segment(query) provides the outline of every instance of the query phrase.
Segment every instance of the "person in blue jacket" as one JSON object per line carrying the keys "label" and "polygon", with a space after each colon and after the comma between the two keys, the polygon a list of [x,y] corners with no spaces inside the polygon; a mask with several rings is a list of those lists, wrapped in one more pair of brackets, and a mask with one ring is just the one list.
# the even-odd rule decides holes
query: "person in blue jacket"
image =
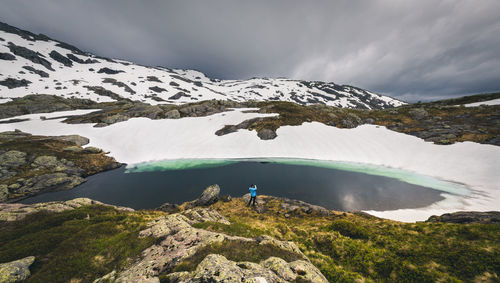
{"label": "person in blue jacket", "polygon": [[255,206],[256,196],[257,186],[253,184],[249,187],[251,197],[247,205],[248,207],[252,201],[253,199],[253,206]]}

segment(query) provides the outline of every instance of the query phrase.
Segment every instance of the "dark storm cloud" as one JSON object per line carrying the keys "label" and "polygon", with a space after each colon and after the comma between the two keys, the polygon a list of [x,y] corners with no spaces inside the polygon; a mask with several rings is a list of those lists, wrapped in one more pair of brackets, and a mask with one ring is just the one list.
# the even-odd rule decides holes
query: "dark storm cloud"
{"label": "dark storm cloud", "polygon": [[321,80],[353,85],[408,100],[429,99],[472,93],[500,90],[500,0],[467,1],[402,1],[398,0],[376,1],[273,1],[232,1],[143,1],[121,0],[112,1],[66,0],[15,0],[1,1],[0,20],[19,27],[48,35],[100,55],[130,60],[141,64],[198,69],[213,77],[224,78],[247,78],[255,76],[288,77],[300,79]]}

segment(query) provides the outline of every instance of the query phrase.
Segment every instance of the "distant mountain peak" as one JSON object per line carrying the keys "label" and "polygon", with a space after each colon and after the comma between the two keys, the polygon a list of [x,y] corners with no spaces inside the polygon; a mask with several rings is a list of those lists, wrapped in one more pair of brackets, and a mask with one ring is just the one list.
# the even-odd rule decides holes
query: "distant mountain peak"
{"label": "distant mountain peak", "polygon": [[222,80],[209,78],[201,72],[194,70],[186,70],[144,66],[123,60],[105,58],[85,52],[72,45],[52,39],[44,35],[22,30],[4,23],[0,23],[0,103],[30,94],[51,94],[63,97],[85,98],[102,102],[124,99],[140,101],[152,104],[166,103],[179,104],[214,99],[240,101],[287,101],[303,104],[323,104],[345,108],[382,109],[402,105],[404,102],[352,86],[340,85],[330,82],[294,80],[283,78],[254,78],[246,80]]}

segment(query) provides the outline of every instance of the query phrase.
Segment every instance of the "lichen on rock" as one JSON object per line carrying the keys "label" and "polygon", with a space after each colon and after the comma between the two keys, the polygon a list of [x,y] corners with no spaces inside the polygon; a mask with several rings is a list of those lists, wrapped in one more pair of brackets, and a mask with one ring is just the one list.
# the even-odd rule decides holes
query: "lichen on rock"
{"label": "lichen on rock", "polygon": [[35,259],[34,255],[25,258],[10,262],[0,264],[0,282],[7,283],[16,282],[20,282],[26,280],[31,274],[29,268],[33,263]]}

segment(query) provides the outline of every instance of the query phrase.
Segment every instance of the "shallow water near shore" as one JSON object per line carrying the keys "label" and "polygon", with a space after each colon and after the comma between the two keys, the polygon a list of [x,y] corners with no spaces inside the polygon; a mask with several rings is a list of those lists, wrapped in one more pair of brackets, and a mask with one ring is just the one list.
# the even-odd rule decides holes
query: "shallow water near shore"
{"label": "shallow water near shore", "polygon": [[[424,176],[420,177],[402,171],[370,167],[354,164],[282,159],[238,160],[175,160],[141,164],[105,172],[89,177],[87,182],[71,190],[47,193],[23,200],[22,203],[34,203],[70,199],[78,197],[87,197],[107,203],[141,209],[155,208],[166,202],[173,203],[180,203],[197,198],[205,187],[212,184],[219,184],[222,195],[226,194],[238,197],[248,192],[248,186],[253,183],[257,184],[259,194],[286,197],[301,200],[336,210],[350,211],[357,210],[388,210],[425,207],[445,198],[440,194],[444,192],[462,195],[467,194],[467,189],[459,185],[445,182]],[[426,184],[433,188],[409,183],[401,180]]]}

